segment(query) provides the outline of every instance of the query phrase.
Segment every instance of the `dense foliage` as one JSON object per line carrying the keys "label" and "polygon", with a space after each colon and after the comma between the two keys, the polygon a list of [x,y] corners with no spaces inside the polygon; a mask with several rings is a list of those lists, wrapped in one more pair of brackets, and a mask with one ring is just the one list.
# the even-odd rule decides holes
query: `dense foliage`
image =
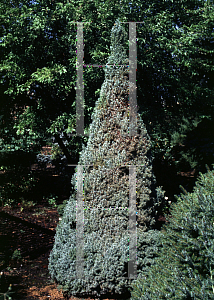
{"label": "dense foliage", "polygon": [[188,193],[184,190],[184,194],[177,198],[177,203],[172,205],[170,213],[171,217],[167,217],[168,223],[163,227],[161,241],[162,246],[159,250],[154,264],[145,278],[137,280],[133,286],[132,295],[133,300],[141,299],[145,300],[166,299],[213,299],[214,295],[214,280],[213,276],[214,268],[214,169],[204,174],[200,174],[192,193]]}
{"label": "dense foliage", "polygon": [[[178,169],[194,167],[199,168],[206,163],[213,163],[213,105],[214,87],[213,38],[214,9],[212,1],[189,0],[179,1],[152,0],[146,1],[134,1],[130,4],[128,0],[102,2],[98,0],[78,1],[69,0],[55,1],[46,0],[34,1],[3,0],[0,7],[0,62],[1,82],[0,91],[1,95],[0,110],[0,149],[5,152],[21,150],[28,151],[36,146],[41,146],[55,133],[58,137],[62,132],[75,134],[76,113],[75,109],[76,61],[76,22],[90,22],[84,24],[84,63],[103,64],[110,53],[110,29],[118,16],[122,22],[134,21],[142,23],[136,23],[137,37],[137,71],[138,103],[143,120],[151,137],[153,149],[158,160],[164,160],[169,164],[176,164]],[[84,67],[85,133],[89,126],[95,103],[99,95],[104,76],[103,68]],[[88,138],[73,135],[69,140],[67,145],[72,159],[77,159],[82,147],[82,143],[86,144]],[[128,23],[125,27],[128,32]],[[203,127],[203,135],[200,134]]]}
{"label": "dense foliage", "polygon": [[[129,120],[129,84],[127,67],[116,65],[124,65],[127,60],[123,45],[126,36],[124,30],[118,20],[112,29],[111,44],[111,52],[105,72],[105,80],[101,88],[101,96],[96,103],[95,110],[92,116],[92,123],[89,129],[89,139],[80,156],[79,166],[83,166],[84,190],[84,225],[84,279],[77,278],[76,264],[77,258],[77,235],[76,214],[78,210],[77,205],[77,192],[71,197],[65,208],[61,221],[57,227],[54,246],[49,258],[49,269],[51,275],[67,295],[83,295],[89,293],[98,296],[102,294],[111,293],[121,294],[127,292],[131,279],[127,278],[129,255],[130,248],[128,230],[130,207],[129,166],[136,166],[136,199],[137,221],[137,237],[134,246],[135,250],[137,242],[139,272],[143,274],[151,263],[154,250],[153,246],[158,236],[155,227],[158,216],[158,212],[164,201],[163,193],[160,188],[155,190],[155,179],[152,168],[151,142],[144,125],[138,113],[137,116],[137,132],[133,137],[129,136],[130,127]],[[78,169],[73,177],[73,184],[77,187]]]}
{"label": "dense foliage", "polygon": [[9,153],[5,152],[1,153],[0,160],[0,205],[5,204],[14,205],[20,203],[28,197],[29,193],[36,183],[36,179],[34,173],[30,169],[30,161],[35,161],[35,154],[31,152],[26,154],[22,151],[18,151],[14,153],[9,152]]}
{"label": "dense foliage", "polygon": [[[214,146],[214,120],[213,116],[214,82],[213,44],[214,40],[214,11],[213,0],[184,0],[180,1],[162,0],[134,1],[122,0],[118,1],[80,0],[41,0],[37,1],[25,0],[2,0],[0,4],[0,162],[0,199],[3,204],[21,200],[25,192],[29,190],[35,181],[28,167],[44,145],[50,142],[53,135],[59,146],[54,145],[53,156],[59,158],[67,151],[67,161],[77,162],[83,145],[88,141],[88,137],[68,136],[75,133],[76,117],[75,91],[76,79],[76,22],[84,22],[84,64],[104,64],[110,53],[110,31],[117,17],[123,22],[134,21],[142,23],[136,23],[137,37],[137,89],[139,112],[151,140],[151,145],[156,161],[174,166],[176,170],[203,169],[204,163],[213,164]],[[84,92],[85,132],[88,131],[97,99],[100,95],[100,88],[105,76],[102,68],[84,67]],[[61,137],[62,133],[67,140],[63,145]],[[124,24],[127,33],[129,24]],[[153,244],[148,239],[151,250]],[[128,51],[128,40],[126,40],[126,48]],[[44,164],[44,157],[39,160]]]}

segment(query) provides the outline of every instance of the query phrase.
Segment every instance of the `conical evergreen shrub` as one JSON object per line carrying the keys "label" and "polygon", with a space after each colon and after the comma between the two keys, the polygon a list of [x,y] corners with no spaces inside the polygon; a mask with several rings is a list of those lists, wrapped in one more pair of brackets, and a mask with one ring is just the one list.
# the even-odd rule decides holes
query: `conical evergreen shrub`
{"label": "conical evergreen shrub", "polygon": [[177,198],[177,203],[174,203],[171,208],[171,217],[167,219],[168,223],[163,226],[161,242],[162,245],[153,265],[150,269],[146,279],[139,279],[132,285],[131,300],[148,300],[165,299],[182,300],[197,299],[209,300],[214,299],[214,170],[209,171],[205,174],[200,174],[192,193],[188,193],[184,190],[184,194]]}
{"label": "conical evergreen shrub", "polygon": [[[137,219],[137,274],[144,274],[152,263],[157,247],[158,231],[154,229],[156,224],[158,210],[164,199],[162,189],[155,189],[155,178],[152,171],[152,159],[150,139],[138,112],[137,115],[137,136],[129,137],[129,91],[128,66],[121,66],[129,63],[123,45],[128,36],[118,20],[111,32],[111,52],[105,72],[105,80],[101,88],[100,96],[95,107],[89,132],[89,139],[86,147],[83,147],[78,165],[82,166],[84,183],[84,234],[82,238],[84,242],[83,252],[84,256],[84,278],[79,278],[76,270],[77,254],[76,240],[77,242],[76,219],[77,194],[71,196],[65,208],[61,221],[57,227],[54,246],[49,259],[49,270],[52,277],[64,291],[64,295],[83,296],[89,294],[98,297],[107,293],[122,294],[127,292],[132,280],[128,276],[129,248],[129,236],[128,232],[129,216],[129,165],[136,166],[136,197]],[[77,187],[78,168],[72,179],[73,185]]]}

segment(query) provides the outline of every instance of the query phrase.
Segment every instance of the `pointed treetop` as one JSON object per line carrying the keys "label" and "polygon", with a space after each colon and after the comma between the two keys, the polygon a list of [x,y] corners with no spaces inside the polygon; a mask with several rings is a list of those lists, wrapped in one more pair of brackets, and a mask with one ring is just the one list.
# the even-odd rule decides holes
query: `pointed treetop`
{"label": "pointed treetop", "polygon": [[125,48],[124,47],[125,43],[127,40],[127,34],[125,30],[121,25],[121,22],[117,19],[111,31],[111,44],[110,48],[111,50],[111,54],[108,60],[107,66],[109,64],[113,64],[117,65],[126,64],[127,66],[128,62]]}

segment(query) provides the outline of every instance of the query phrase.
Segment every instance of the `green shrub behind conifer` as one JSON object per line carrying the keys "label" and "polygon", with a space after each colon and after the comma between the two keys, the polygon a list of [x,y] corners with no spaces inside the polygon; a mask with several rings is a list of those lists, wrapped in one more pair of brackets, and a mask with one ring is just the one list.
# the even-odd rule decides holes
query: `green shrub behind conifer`
{"label": "green shrub behind conifer", "polygon": [[192,193],[187,193],[183,188],[184,194],[177,198],[177,203],[174,203],[171,208],[171,217],[167,219],[168,223],[163,226],[161,241],[162,246],[159,250],[158,255],[146,278],[137,280],[132,286],[132,295],[131,300],[136,300],[140,299],[144,300],[169,299],[177,300],[198,299],[209,300],[214,299],[214,170],[209,171],[205,174],[200,174]]}

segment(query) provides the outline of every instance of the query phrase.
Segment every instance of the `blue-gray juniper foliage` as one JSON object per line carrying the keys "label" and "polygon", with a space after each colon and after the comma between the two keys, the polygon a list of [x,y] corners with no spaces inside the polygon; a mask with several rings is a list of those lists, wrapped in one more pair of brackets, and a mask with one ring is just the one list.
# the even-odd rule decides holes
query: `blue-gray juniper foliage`
{"label": "blue-gray juniper foliage", "polygon": [[184,190],[184,194],[177,198],[177,203],[173,203],[170,213],[171,217],[167,216],[167,223],[161,231],[161,243],[163,247],[159,248],[158,254],[153,265],[150,269],[146,279],[140,279],[135,282],[132,287],[132,295],[131,300],[158,300],[162,299],[185,300],[194,299],[209,300],[214,299],[214,170],[210,171],[209,168],[207,174],[200,174],[192,193],[188,193]]}
{"label": "blue-gray juniper foliage", "polygon": [[[71,196],[64,210],[61,222],[57,226],[54,246],[49,259],[49,270],[52,277],[64,291],[64,295],[69,295],[83,296],[89,294],[98,297],[102,294],[112,293],[119,294],[127,292],[132,280],[124,277],[128,277],[129,245],[128,227],[129,215],[129,165],[136,166],[136,196],[137,218],[137,273],[143,275],[152,263],[158,237],[158,231],[154,230],[157,218],[157,212],[164,198],[161,189],[155,189],[155,178],[152,171],[151,143],[145,127],[137,112],[137,136],[129,137],[129,96],[128,61],[123,45],[128,36],[118,20],[111,33],[111,52],[105,72],[105,80],[101,88],[100,97],[96,104],[89,131],[89,139],[86,147],[82,150],[78,164],[83,166],[84,192],[84,279],[78,278],[76,272],[76,194]],[[72,180],[73,185],[77,187],[77,168]],[[117,66],[122,64],[127,66]]]}

